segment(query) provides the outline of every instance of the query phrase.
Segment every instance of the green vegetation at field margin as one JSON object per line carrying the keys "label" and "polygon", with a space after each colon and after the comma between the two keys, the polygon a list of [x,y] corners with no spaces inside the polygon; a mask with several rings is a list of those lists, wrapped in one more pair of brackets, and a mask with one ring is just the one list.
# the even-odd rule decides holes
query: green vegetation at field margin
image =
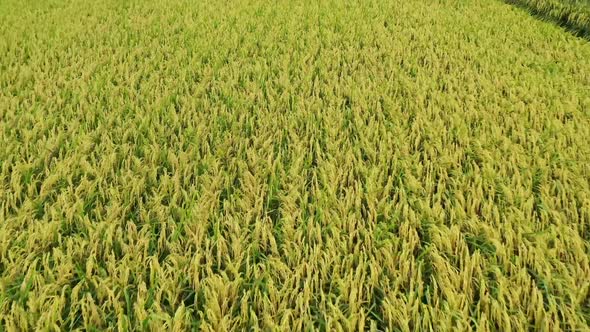
{"label": "green vegetation at field margin", "polygon": [[465,331],[588,330],[590,322],[590,43],[500,0],[236,1],[3,0],[0,4],[0,329],[8,331],[43,330],[246,330],[407,331],[448,330]]}

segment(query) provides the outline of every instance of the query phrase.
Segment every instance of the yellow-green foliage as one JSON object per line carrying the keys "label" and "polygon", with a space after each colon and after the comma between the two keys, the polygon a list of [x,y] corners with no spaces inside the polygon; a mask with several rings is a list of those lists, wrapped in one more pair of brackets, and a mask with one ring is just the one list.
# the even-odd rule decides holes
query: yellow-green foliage
{"label": "yellow-green foliage", "polygon": [[0,4],[0,331],[91,330],[322,330],[459,331],[588,330],[590,322],[590,44],[498,0],[240,1],[2,0]]}
{"label": "yellow-green foliage", "polygon": [[585,36],[590,37],[590,0],[506,0],[509,2],[516,3],[526,7],[534,13],[553,20],[575,30]]}

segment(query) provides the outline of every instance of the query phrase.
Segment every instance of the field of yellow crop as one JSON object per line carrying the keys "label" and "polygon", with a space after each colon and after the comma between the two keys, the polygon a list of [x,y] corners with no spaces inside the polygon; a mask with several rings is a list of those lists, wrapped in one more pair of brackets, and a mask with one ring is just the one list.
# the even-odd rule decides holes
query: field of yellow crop
{"label": "field of yellow crop", "polygon": [[120,331],[251,330],[278,331],[589,331],[590,321],[590,42],[501,0],[207,1],[165,0],[0,0],[0,331],[116,330]]}

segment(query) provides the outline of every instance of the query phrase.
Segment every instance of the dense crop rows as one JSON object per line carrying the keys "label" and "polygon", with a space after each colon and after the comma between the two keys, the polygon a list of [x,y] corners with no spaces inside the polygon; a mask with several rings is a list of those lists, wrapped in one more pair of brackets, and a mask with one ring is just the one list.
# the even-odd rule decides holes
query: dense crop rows
{"label": "dense crop rows", "polygon": [[590,323],[590,44],[498,0],[390,1],[88,1],[4,1],[0,4],[0,324],[6,331],[75,329],[216,330],[259,328],[266,330],[502,330],[587,330]]}
{"label": "dense crop rows", "polygon": [[590,0],[507,0],[508,2],[517,3],[529,9],[534,13],[553,20],[565,26],[574,30],[582,35],[590,38]]}

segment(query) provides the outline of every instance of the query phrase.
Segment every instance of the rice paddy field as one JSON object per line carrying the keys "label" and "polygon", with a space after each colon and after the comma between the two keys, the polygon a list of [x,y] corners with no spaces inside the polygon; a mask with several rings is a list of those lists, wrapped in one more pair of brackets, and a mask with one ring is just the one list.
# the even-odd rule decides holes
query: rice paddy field
{"label": "rice paddy field", "polygon": [[34,1],[0,0],[0,331],[114,330],[119,331],[590,331],[590,41],[534,14],[558,2],[584,11],[584,1],[518,1],[526,6],[495,0],[237,1],[161,0],[60,0]]}

